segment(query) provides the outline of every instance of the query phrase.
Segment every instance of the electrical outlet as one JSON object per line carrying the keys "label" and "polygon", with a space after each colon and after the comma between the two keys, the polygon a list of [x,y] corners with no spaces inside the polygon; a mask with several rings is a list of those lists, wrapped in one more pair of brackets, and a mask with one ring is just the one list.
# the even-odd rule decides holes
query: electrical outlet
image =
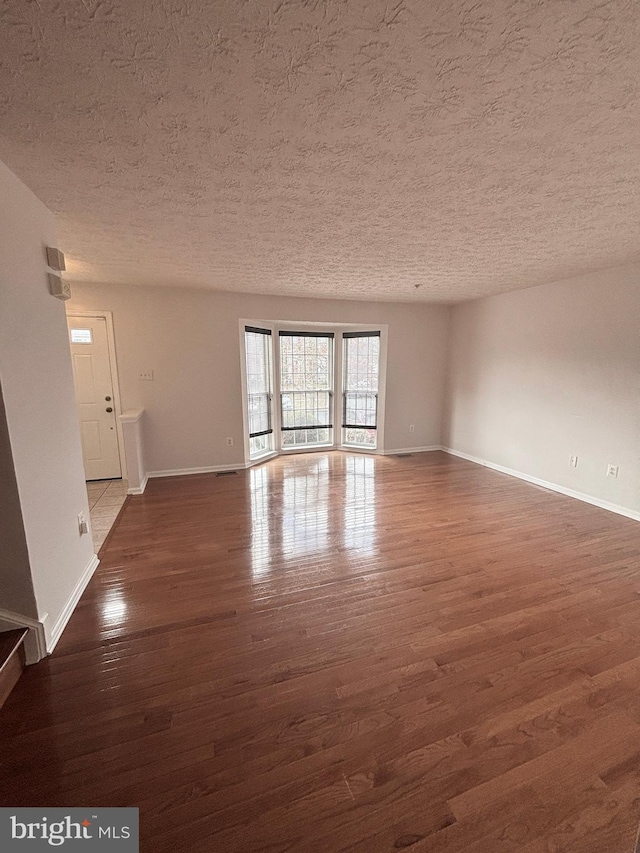
{"label": "electrical outlet", "polygon": [[617,478],[618,474],[619,467],[617,465],[609,464],[607,470],[607,476],[613,478]]}
{"label": "electrical outlet", "polygon": [[144,381],[154,381],[154,374],[153,370],[147,370],[139,372],[139,380]]}
{"label": "electrical outlet", "polygon": [[409,430],[411,433],[415,432],[415,424],[411,424],[409,427]]}
{"label": "electrical outlet", "polygon": [[570,458],[570,466],[574,468],[578,467],[578,457],[574,455],[573,454]]}
{"label": "electrical outlet", "polygon": [[78,529],[81,536],[88,533],[88,527],[87,522],[84,515],[84,512],[80,512],[77,517],[78,523]]}
{"label": "electrical outlet", "polygon": [[228,437],[227,436],[226,441],[227,446],[234,446],[234,441],[233,437]]}

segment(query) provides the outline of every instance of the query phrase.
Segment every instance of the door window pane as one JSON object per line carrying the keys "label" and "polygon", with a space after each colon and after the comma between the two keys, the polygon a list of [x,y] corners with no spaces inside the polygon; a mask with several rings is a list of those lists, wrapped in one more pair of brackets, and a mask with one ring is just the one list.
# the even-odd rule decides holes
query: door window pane
{"label": "door window pane", "polygon": [[76,329],[74,328],[70,330],[70,338],[72,344],[93,344],[92,329]]}

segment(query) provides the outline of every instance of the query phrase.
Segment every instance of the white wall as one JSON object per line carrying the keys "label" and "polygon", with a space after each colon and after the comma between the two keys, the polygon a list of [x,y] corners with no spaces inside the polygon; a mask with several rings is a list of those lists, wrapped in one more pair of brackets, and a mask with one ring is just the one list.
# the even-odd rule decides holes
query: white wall
{"label": "white wall", "polygon": [[[71,309],[112,310],[113,314],[123,409],[145,407],[145,452],[149,472],[243,463],[243,433],[240,365],[239,318],[326,322],[388,324],[388,364],[386,398],[385,447],[390,450],[440,445],[444,382],[448,307],[256,296],[182,289],[87,285],[74,285]],[[140,381],[137,374],[146,369],[154,370],[154,382]],[[235,438],[235,447],[226,447],[227,435]],[[409,424],[416,424],[415,433],[409,433]]]}
{"label": "white wall", "polygon": [[42,204],[4,165],[0,164],[0,358],[0,373],[10,441],[38,616],[41,620],[48,614],[46,626],[49,642],[62,625],[74,591],[93,561],[93,549],[90,535],[78,536],[77,515],[80,511],[88,512],[64,305],[48,293],[45,246],[57,244],[54,217]]}
{"label": "white wall", "polygon": [[[452,310],[447,402],[443,443],[455,450],[636,512],[640,509],[640,266],[620,268],[572,280],[461,304]],[[618,479],[606,478],[607,464],[619,465]],[[578,468],[568,466],[571,454],[579,456]]]}

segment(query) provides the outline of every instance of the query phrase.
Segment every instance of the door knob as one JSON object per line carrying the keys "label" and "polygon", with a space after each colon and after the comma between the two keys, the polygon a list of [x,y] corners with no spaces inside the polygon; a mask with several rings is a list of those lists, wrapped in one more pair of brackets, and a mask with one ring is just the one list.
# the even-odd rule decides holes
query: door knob
{"label": "door knob", "polygon": [[113,408],[111,407],[107,407],[106,410],[106,412],[111,413],[113,410]]}

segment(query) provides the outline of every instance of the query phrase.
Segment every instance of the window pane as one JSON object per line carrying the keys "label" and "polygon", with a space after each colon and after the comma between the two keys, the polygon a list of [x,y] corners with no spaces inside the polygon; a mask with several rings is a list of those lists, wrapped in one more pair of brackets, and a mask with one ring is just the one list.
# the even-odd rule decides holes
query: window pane
{"label": "window pane", "polygon": [[91,329],[71,329],[70,334],[71,344],[92,344],[93,342]]}
{"label": "window pane", "polygon": [[250,452],[251,457],[272,450],[271,395],[270,363],[271,353],[271,335],[255,331],[245,330],[246,377],[247,391],[247,405]]}
{"label": "window pane", "polygon": [[376,428],[377,402],[377,396],[373,394],[345,391],[345,424],[352,426],[368,426],[372,428]]}
{"label": "window pane", "polygon": [[327,426],[331,424],[331,397],[328,392],[304,391],[282,393],[282,426],[284,430],[299,427]]}
{"label": "window pane", "polygon": [[293,391],[332,390],[331,363],[332,338],[326,337],[310,337],[302,335],[288,334],[282,334],[280,340],[281,391]]}
{"label": "window pane", "polygon": [[270,408],[270,400],[268,394],[248,394],[248,408],[249,430],[250,435],[263,432],[267,432],[271,429]]}
{"label": "window pane", "polygon": [[379,376],[380,335],[366,335],[360,336],[344,336],[343,341],[344,362],[343,443],[375,447],[377,442],[376,434],[377,420],[377,400]]}
{"label": "window pane", "polygon": [[283,434],[282,445],[288,447],[331,442],[333,418],[332,383],[332,363],[333,341],[331,336],[280,333],[280,371],[282,426]]}
{"label": "window pane", "polygon": [[344,444],[349,444],[365,446],[369,446],[375,448],[377,441],[375,429],[360,429],[346,428],[345,432]]}
{"label": "window pane", "polygon": [[345,390],[352,391],[378,393],[380,337],[376,336],[344,337],[345,363]]}
{"label": "window pane", "polygon": [[268,433],[267,435],[258,436],[250,438],[250,455],[252,456],[267,452],[272,448],[270,446],[271,442],[271,437]]}

